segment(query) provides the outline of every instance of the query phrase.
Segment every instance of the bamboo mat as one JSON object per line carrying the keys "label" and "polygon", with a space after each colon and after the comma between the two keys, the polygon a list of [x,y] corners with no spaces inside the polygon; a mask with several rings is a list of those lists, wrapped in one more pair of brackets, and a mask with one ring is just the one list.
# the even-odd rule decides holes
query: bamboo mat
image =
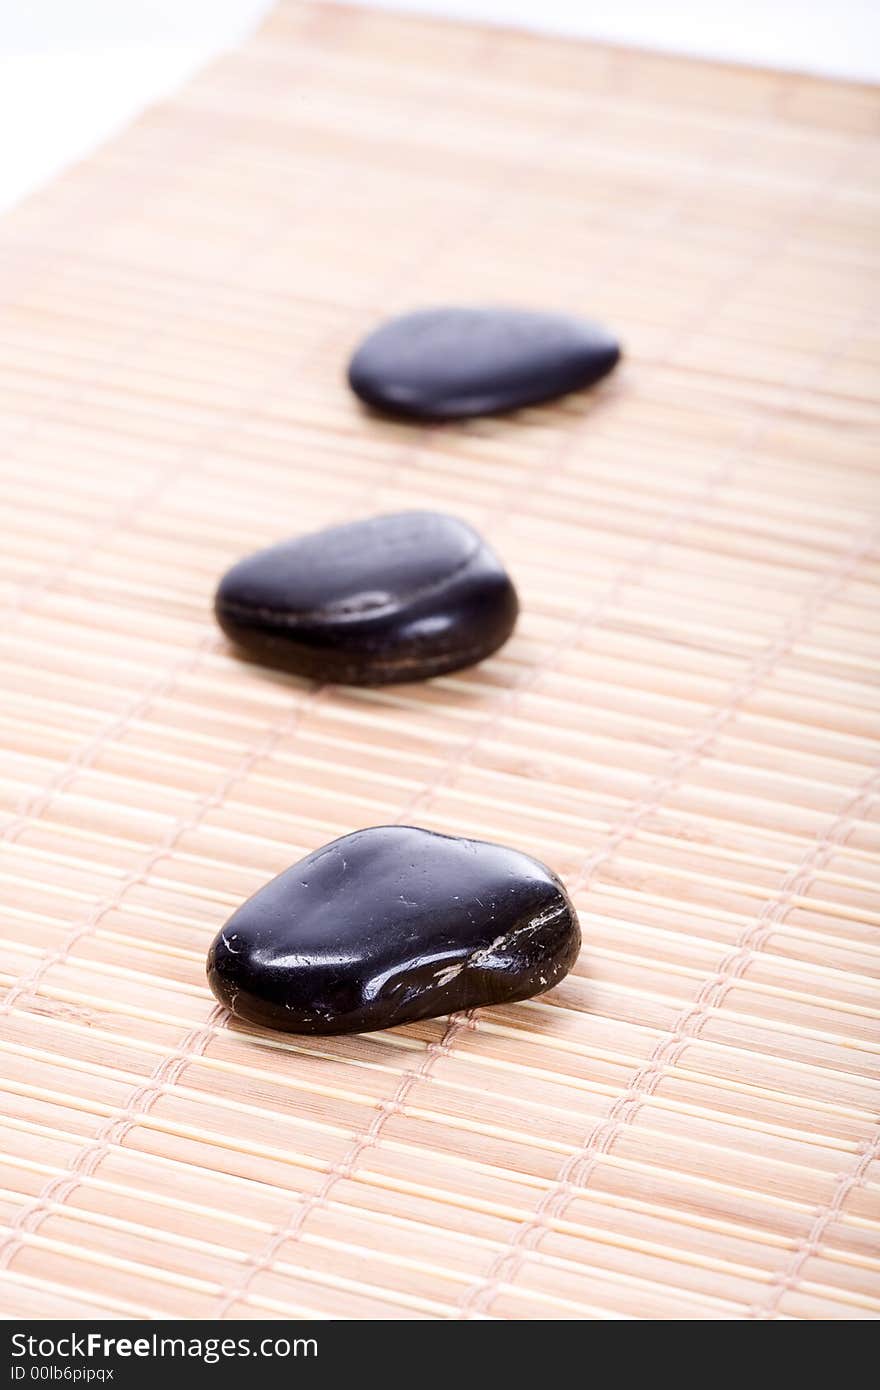
{"label": "bamboo mat", "polygon": [[[0,1298],[8,1316],[459,1318],[863,1318],[880,1312],[877,1020],[878,925],[878,404],[877,94],[866,89],[345,9],[283,2],[261,34],[7,219],[0,235],[3,478],[2,775]],[[205,989],[203,955],[218,926],[242,899],[302,854],[353,828],[397,821],[506,842],[549,862],[573,888],[586,945],[573,975],[544,999],[358,1038],[287,1039],[231,1025]],[[477,524],[506,559],[523,594],[523,617],[511,643],[482,667],[429,683],[375,692],[308,685],[235,660],[212,623],[209,601],[220,572],[249,549],[330,523],[409,506],[450,510]],[[389,311],[448,300],[559,306],[606,320],[625,338],[627,361],[601,390],[505,419],[430,430],[366,417],[343,385],[343,365],[358,337]]]}

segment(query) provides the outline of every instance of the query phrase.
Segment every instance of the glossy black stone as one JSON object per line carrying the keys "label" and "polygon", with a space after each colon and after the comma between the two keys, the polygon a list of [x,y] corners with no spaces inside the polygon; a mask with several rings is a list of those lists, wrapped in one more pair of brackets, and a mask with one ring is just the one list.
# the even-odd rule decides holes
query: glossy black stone
{"label": "glossy black stone", "polygon": [[386,322],[366,338],[354,354],[349,365],[349,383],[356,394],[369,405],[380,410],[424,420],[447,420],[504,412],[549,400],[593,384],[613,369],[620,357],[620,345],[602,325],[563,315],[510,309],[449,307],[421,310]]}
{"label": "glossy black stone", "polygon": [[386,1028],[463,1009],[524,999],[556,985],[574,964],[581,942],[576,913],[559,879],[543,865],[520,852],[485,842],[450,837],[411,827],[391,826],[356,831],[314,852],[261,889],[233,915],[211,945],[207,965],[209,983],[216,997],[239,1018],[285,1031],[313,1034],[352,1033]]}
{"label": "glossy black stone", "polygon": [[376,684],[423,679],[475,663],[495,651],[511,634],[519,606],[512,582],[493,552],[470,526],[455,518],[427,512],[406,512],[335,527],[278,545],[240,561],[222,578],[214,607],[221,627],[234,642],[261,661],[307,677],[351,684]]}

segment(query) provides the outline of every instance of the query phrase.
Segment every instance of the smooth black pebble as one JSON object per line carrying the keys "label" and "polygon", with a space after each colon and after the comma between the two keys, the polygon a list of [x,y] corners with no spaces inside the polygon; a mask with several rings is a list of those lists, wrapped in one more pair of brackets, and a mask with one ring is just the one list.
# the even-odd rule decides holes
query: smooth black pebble
{"label": "smooth black pebble", "polygon": [[352,357],[348,373],[351,388],[368,405],[391,413],[427,420],[446,420],[504,412],[545,401],[594,384],[612,370],[621,355],[617,340],[599,324],[569,316],[512,309],[448,307],[422,310],[390,320],[368,336]]}
{"label": "smooth black pebble", "polygon": [[228,637],[258,660],[307,677],[344,683],[373,685],[427,678],[478,662],[496,650],[510,635],[518,614],[515,587],[494,553],[470,526],[456,518],[427,512],[409,512],[379,517],[329,529],[274,546],[239,562],[221,580],[214,605],[218,622]]}
{"label": "smooth black pebble", "polygon": [[489,843],[440,835],[416,827],[388,826],[354,832],[313,853],[263,887],[232,916],[213,943],[207,960],[208,980],[215,995],[237,1018],[296,1033],[329,1034],[371,1031],[474,1007],[526,999],[557,984],[572,967],[581,945],[577,916],[560,880],[547,867],[520,852]]}

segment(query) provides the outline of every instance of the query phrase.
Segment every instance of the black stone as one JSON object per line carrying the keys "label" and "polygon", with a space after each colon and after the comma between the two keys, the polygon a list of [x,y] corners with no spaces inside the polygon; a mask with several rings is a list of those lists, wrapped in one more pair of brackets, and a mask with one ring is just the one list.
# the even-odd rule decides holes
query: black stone
{"label": "black stone", "polygon": [[489,843],[445,836],[412,827],[390,826],[357,831],[311,854],[262,888],[231,917],[210,948],[207,965],[210,988],[237,1018],[289,1032],[323,1034],[370,1031],[484,1005],[521,1000],[549,989],[565,976],[577,957],[581,939],[577,916],[560,880],[544,865],[519,852]]}
{"label": "black stone", "polygon": [[218,622],[228,637],[262,662],[311,678],[354,684],[376,684],[423,679],[476,663],[496,650],[511,634],[519,610],[512,581],[492,551],[472,528],[458,519],[427,512],[407,512],[332,528],[266,549],[238,563],[221,580],[214,603]]}
{"label": "black stone", "polygon": [[564,315],[497,308],[448,308],[421,310],[386,322],[366,338],[351,359],[348,376],[352,389],[366,404],[384,411],[425,420],[448,420],[508,411],[548,400],[594,384],[612,370],[620,358],[620,344],[600,325]]}

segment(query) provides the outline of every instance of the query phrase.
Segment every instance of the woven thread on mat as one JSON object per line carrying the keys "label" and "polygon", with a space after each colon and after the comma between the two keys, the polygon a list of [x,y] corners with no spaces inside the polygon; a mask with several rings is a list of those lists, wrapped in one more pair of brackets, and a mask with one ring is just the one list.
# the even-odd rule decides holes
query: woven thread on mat
{"label": "woven thread on mat", "polygon": [[750,1318],[766,1320],[777,1316],[782,1298],[790,1291],[796,1288],[802,1279],[807,1262],[819,1253],[828,1227],[843,1210],[847,1197],[867,1180],[872,1164],[880,1158],[880,1128],[872,1138],[860,1145],[858,1160],[852,1171],[838,1175],[832,1196],[826,1205],[818,1210],[807,1237],[800,1241],[786,1269],[773,1278],[767,1300],[754,1302],[747,1313]]}
{"label": "woven thread on mat", "polygon": [[[654,1050],[646,1067],[640,1068],[605,1120],[591,1129],[579,1154],[568,1161],[556,1186],[541,1200],[532,1219],[518,1228],[508,1252],[497,1257],[486,1276],[467,1289],[459,1305],[461,1316],[488,1310],[502,1284],[513,1282],[529,1247],[533,1248],[545,1230],[552,1203],[562,1193],[564,1206],[572,1192],[571,1172],[590,1154],[594,1155],[586,1171],[578,1176],[578,1186],[586,1185],[597,1155],[608,1151],[620,1128],[631,1123],[667,1068],[675,1064],[690,1039],[697,1035],[710,1010],[719,1006],[733,979],[743,972],[755,951],[759,950],[796,895],[815,874],[870,801],[880,774],[871,774],[865,786],[850,799],[829,830],[809,852],[779,893],[777,914],[768,907],[710,979],[701,988],[694,1004]],[[711,716],[706,728],[695,735],[676,756],[668,773],[659,778],[655,790],[634,804],[611,833],[602,849],[589,858],[572,885],[573,892],[586,890],[593,875],[660,805],[693,766],[706,754],[715,738],[793,646],[807,634],[821,608],[842,591],[860,564],[876,550],[878,530],[872,526],[855,538],[850,548],[803,602],[800,609],[773,644],[755,658],[745,676],[734,683],[726,702]],[[860,309],[843,337],[850,340],[864,320],[865,311]],[[830,344],[815,370],[816,377],[842,344]],[[753,446],[769,428],[770,420],[754,432]],[[801,386],[789,388],[789,401]]]}
{"label": "woven thread on mat", "polygon": [[[198,1055],[211,1039],[216,1024],[226,1013],[219,1005],[212,1010],[206,1023],[190,1030],[176,1051],[160,1061],[148,1082],[133,1093],[121,1114],[103,1127],[95,1141],[83,1147],[71,1161],[69,1182],[63,1176],[52,1180],[33,1201],[18,1213],[7,1235],[0,1242],[0,1264],[8,1264],[19,1247],[18,1229],[35,1231],[48,1214],[52,1202],[64,1201],[77,1184],[80,1171],[93,1173],[106,1153],[122,1140],[139,1115],[145,1114],[166,1085],[172,1085],[189,1059]],[[21,979],[0,1006],[2,1013],[11,1010],[19,999],[36,991],[43,976],[54,965],[63,961],[81,938],[121,901],[131,887],[147,878],[157,863],[171,853],[183,834],[197,827],[211,810],[222,804],[231,787],[245,780],[256,765],[271,753],[280,740],[291,733],[327,688],[316,684],[293,711],[286,711],[264,737],[193,811],[172,826],[161,845],[152,852],[141,868],[128,876],[119,886],[114,896],[96,905],[87,918],[71,932],[62,948],[44,958],[31,974]]]}
{"label": "woven thread on mat", "polygon": [[[82,1175],[93,1173],[111,1148],[121,1144],[138,1117],[146,1114],[157,1097],[176,1082],[188,1062],[202,1053],[227,1011],[218,1006],[212,1009],[205,1024],[190,1030],[178,1048],[159,1062],[147,1083],[135,1091],[119,1114],[102,1127],[95,1139],[79,1151],[70,1162],[69,1174],[56,1176],[16,1216],[0,1244],[0,1266],[7,1267],[21,1244],[18,1231],[35,1232],[54,1206],[65,1201],[76,1188]],[[158,862],[170,855],[183,835],[199,826],[212,809],[222,806],[230,789],[245,779],[258,763],[269,756],[280,741],[291,734],[328,688],[314,684],[293,711],[286,711],[265,735],[188,815],[177,820],[141,866],[123,879],[113,894],[97,903],[89,915],[68,934],[62,946],[46,955],[31,972],[19,978],[0,1004],[0,1014],[11,1012],[21,1000],[37,994],[41,981],[52,967],[65,961],[80,940],[121,903],[131,887],[146,881]],[[48,787],[44,788],[0,835],[12,841],[33,815],[37,815],[113,737],[117,737],[153,700],[172,687],[182,674],[198,665],[206,652],[218,644],[212,634],[196,647],[194,652],[170,669],[72,757]]]}
{"label": "woven thread on mat", "polygon": [[[590,1131],[581,1150],[567,1161],[553,1187],[540,1201],[532,1219],[519,1227],[508,1252],[498,1257],[485,1277],[466,1291],[460,1305],[462,1315],[488,1310],[501,1285],[513,1282],[528,1249],[533,1249],[545,1231],[550,1215],[558,1216],[576,1187],[586,1186],[597,1156],[607,1152],[622,1127],[631,1124],[668,1067],[674,1065],[713,1008],[717,1007],[734,971],[740,974],[755,951],[759,949],[804,882],[808,883],[837,845],[843,842],[857,815],[868,804],[880,779],[880,773],[872,773],[866,785],[849,800],[824,836],[806,854],[789,887],[784,886],[779,895],[779,914],[750,927],[726,965],[701,988],[696,1004],[682,1016],[668,1035],[656,1046],[646,1066],[640,1068],[607,1117]],[[874,534],[857,537],[853,546],[803,603],[800,611],[772,646],[757,656],[747,674],[733,685],[727,701],[712,716],[705,730],[697,734],[674,759],[669,773],[659,780],[655,791],[636,804],[623,818],[603,849],[590,857],[573,885],[573,892],[583,891],[595,873],[706,753],[717,736],[776,665],[808,631],[821,607],[839,592],[874,545]],[[717,1002],[709,987],[722,986]]]}

